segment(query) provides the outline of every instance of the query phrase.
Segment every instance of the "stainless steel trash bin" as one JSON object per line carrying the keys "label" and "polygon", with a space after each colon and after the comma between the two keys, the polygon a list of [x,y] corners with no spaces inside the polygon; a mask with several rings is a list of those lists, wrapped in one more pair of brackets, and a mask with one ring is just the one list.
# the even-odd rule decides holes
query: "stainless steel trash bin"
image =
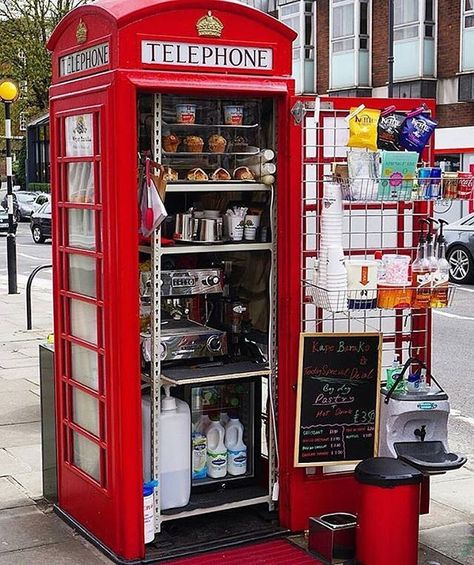
{"label": "stainless steel trash bin", "polygon": [[353,559],[355,555],[355,548],[356,516],[352,514],[340,512],[340,513],[325,514],[319,517],[311,517],[309,520],[309,550],[319,558],[329,564],[333,564],[342,563],[349,559]]}

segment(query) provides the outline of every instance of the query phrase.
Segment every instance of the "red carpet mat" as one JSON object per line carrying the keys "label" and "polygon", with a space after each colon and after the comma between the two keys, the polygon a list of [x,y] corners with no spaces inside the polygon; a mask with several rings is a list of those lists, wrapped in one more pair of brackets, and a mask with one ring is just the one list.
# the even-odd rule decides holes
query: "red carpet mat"
{"label": "red carpet mat", "polygon": [[322,565],[321,562],[314,558],[306,552],[293,544],[285,540],[278,540],[261,543],[253,544],[231,549],[212,552],[189,558],[166,561],[171,565],[261,565],[265,564],[272,565]]}

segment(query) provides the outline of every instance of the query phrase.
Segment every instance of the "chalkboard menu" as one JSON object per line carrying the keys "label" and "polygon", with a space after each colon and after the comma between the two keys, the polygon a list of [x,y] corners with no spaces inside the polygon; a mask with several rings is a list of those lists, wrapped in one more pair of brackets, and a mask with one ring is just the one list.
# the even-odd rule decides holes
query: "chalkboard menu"
{"label": "chalkboard menu", "polygon": [[346,334],[305,333],[300,336],[299,372],[298,377],[295,455],[295,466],[312,466],[336,464],[340,462],[352,463],[375,455],[377,444],[382,335],[378,333]]}

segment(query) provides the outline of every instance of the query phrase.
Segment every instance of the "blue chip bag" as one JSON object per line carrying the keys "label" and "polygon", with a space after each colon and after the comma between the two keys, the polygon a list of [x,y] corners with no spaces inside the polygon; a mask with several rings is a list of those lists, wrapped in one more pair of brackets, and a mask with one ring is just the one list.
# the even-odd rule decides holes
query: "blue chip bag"
{"label": "blue chip bag", "polygon": [[424,149],[435,129],[438,123],[424,113],[407,117],[403,124],[399,138],[400,145],[409,151],[415,151],[419,153]]}

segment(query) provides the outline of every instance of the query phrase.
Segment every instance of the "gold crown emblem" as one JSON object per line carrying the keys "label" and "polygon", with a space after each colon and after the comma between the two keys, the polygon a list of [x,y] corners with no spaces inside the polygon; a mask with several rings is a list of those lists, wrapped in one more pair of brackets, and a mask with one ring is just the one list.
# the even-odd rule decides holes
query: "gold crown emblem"
{"label": "gold crown emblem", "polygon": [[199,19],[196,25],[199,36],[216,37],[220,37],[222,33],[224,26],[220,20],[214,16],[213,16],[211,11],[208,11],[208,14]]}
{"label": "gold crown emblem", "polygon": [[87,41],[87,36],[88,32],[86,24],[83,22],[82,17],[79,22],[78,26],[76,30],[76,37],[77,41],[79,44],[84,43]]}

